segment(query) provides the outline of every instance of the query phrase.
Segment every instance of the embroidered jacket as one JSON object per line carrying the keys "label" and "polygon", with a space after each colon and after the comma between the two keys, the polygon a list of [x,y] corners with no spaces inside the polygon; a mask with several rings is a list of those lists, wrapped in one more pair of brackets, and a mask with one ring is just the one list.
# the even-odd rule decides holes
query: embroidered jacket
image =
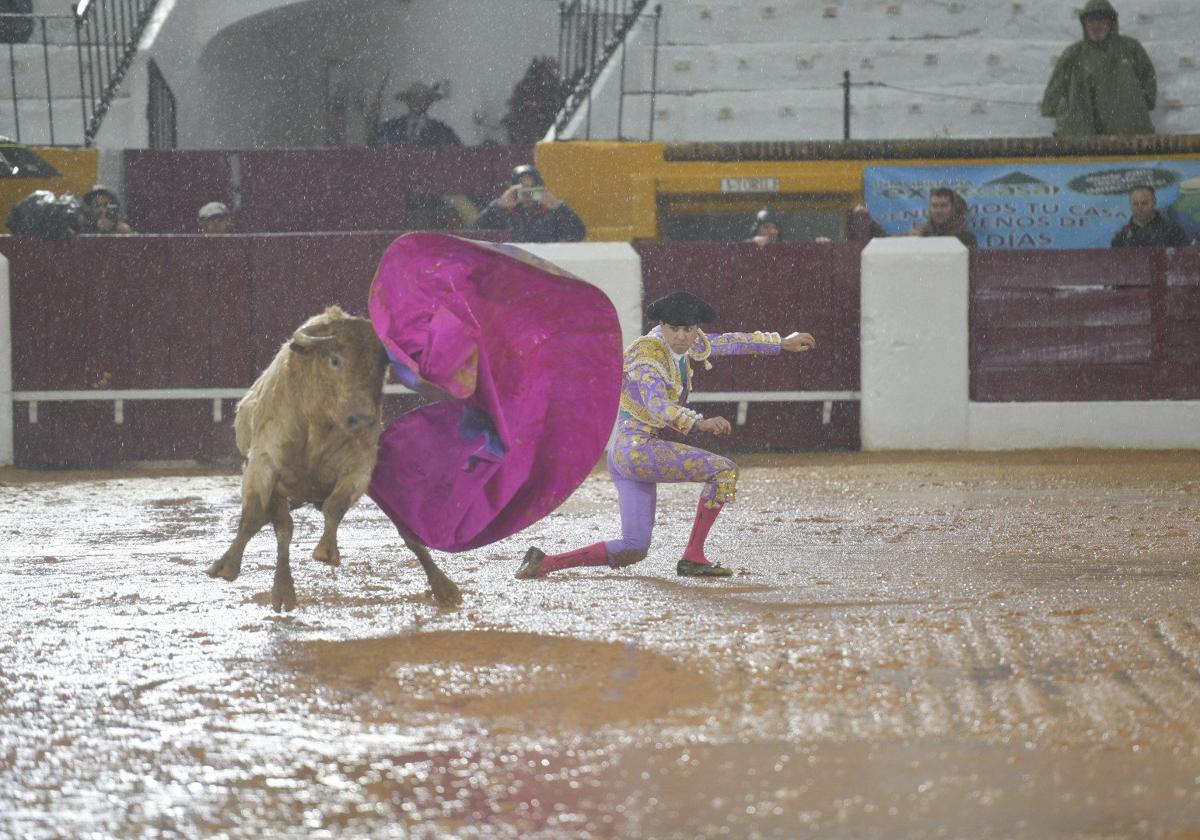
{"label": "embroidered jacket", "polygon": [[654,428],[671,428],[686,434],[704,415],[683,406],[691,387],[691,362],[703,362],[706,369],[711,369],[710,356],[741,355],[771,355],[780,353],[781,339],[780,334],[763,332],[710,334],[700,333],[691,349],[677,363],[658,326],[650,332],[631,343],[624,353],[624,379],[620,404],[621,413]]}

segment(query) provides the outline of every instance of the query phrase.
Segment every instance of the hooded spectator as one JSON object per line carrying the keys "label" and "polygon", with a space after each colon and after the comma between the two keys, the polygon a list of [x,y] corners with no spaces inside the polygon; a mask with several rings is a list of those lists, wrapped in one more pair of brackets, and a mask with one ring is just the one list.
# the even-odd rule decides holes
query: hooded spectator
{"label": "hooded spectator", "polygon": [[1059,58],[1045,91],[1041,107],[1041,115],[1057,119],[1055,136],[1131,135],[1154,134],[1149,112],[1155,108],[1157,87],[1154,67],[1144,48],[1136,39],[1119,34],[1118,14],[1108,0],[1088,0],[1079,16],[1084,38],[1067,48]]}
{"label": "hooded spectator", "polygon": [[7,220],[9,231],[15,236],[28,236],[50,241],[59,241],[76,237],[83,223],[85,209],[80,199],[69,193],[56,197],[54,193],[46,190],[38,190],[21,200],[10,210]]}

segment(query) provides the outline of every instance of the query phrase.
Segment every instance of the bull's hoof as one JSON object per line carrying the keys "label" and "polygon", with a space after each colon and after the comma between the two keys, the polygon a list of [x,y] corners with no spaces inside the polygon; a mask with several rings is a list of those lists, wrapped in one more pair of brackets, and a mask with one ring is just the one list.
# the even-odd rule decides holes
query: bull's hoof
{"label": "bull's hoof", "polygon": [[293,581],[290,577],[285,580],[276,579],[273,586],[271,595],[272,599],[272,608],[277,613],[294,610],[297,604],[297,599]]}
{"label": "bull's hoof", "polygon": [[240,563],[232,561],[230,558],[222,557],[207,568],[206,573],[211,577],[215,578],[219,577],[229,581],[236,580],[240,573]]}
{"label": "bull's hoof", "polygon": [[440,606],[451,607],[461,606],[462,596],[458,587],[447,577],[443,576],[439,578],[430,577],[429,581],[435,599]]}
{"label": "bull's hoof", "polygon": [[332,567],[336,567],[340,566],[340,553],[337,548],[329,549],[319,544],[315,549],[312,556],[316,560]]}

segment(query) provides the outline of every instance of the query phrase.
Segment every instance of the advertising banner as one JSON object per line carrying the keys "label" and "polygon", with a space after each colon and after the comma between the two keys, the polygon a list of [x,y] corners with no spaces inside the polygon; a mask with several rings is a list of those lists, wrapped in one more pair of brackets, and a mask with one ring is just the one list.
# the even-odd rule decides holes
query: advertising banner
{"label": "advertising banner", "polygon": [[926,220],[930,190],[945,185],[965,197],[969,207],[969,227],[983,249],[1043,249],[1108,248],[1116,232],[1129,221],[1128,190],[1137,185],[1150,185],[1156,190],[1158,210],[1181,225],[1190,238],[1200,237],[1200,160],[1108,162],[1068,164],[1010,164],[972,166],[868,167],[864,174],[865,206],[890,235],[904,234]]}

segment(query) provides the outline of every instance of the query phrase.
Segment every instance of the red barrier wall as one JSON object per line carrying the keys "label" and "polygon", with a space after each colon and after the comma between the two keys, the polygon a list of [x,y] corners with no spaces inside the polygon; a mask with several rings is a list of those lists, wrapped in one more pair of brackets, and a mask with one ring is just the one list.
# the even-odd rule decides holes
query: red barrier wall
{"label": "red barrier wall", "polygon": [[971,255],[971,326],[970,339],[971,399],[979,401],[1066,401],[1200,399],[1200,249],[1130,249],[1033,252],[977,251]]}
{"label": "red barrier wall", "polygon": [[[716,331],[769,330],[785,333],[795,330],[811,332],[818,341],[816,352],[778,357],[737,357],[714,360],[713,371],[696,370],[697,391],[857,391],[859,387],[859,304],[860,244],[779,244],[764,248],[751,244],[718,244],[656,243],[636,245],[643,262],[644,295],[647,302],[678,288],[696,293],[714,305],[719,319],[709,328]],[[835,401],[829,424],[823,423],[823,402],[751,403],[744,426],[737,428],[729,446],[747,449],[814,449],[858,447],[859,414],[857,401]],[[737,405],[703,404],[705,414],[719,413],[733,420]]]}
{"label": "red barrier wall", "polygon": [[124,152],[125,212],[132,227],[142,233],[191,233],[197,230],[196,212],[203,203],[216,200],[232,205],[240,198],[237,220],[239,233],[404,230],[410,225],[407,201],[413,194],[465,195],[480,209],[509,185],[512,167],[534,160],[532,146],[481,146],[443,149],[359,149],[225,152],[176,150],[131,150]]}
{"label": "red barrier wall", "polygon": [[[300,322],[332,302],[361,315],[379,257],[395,236],[389,233],[329,233],[215,237],[183,236],[87,237],[60,244],[0,236],[0,251],[10,259],[14,389],[19,391],[187,388],[246,388]],[[972,254],[972,398],[977,400],[1200,399],[1200,249],[1191,249],[1023,253],[985,252]],[[713,371],[697,371],[696,391],[856,391],[859,387],[859,245],[782,244],[763,249],[743,244],[640,243],[646,301],[681,287],[711,300],[719,313],[714,329],[806,330],[817,336],[818,350],[801,356],[717,359]],[[113,403],[39,403],[37,423],[30,423],[24,402],[15,411],[14,461],[23,466],[94,466],[157,459],[225,460],[235,457],[231,427],[235,399],[223,402],[224,420],[213,423],[211,401],[125,402],[123,424],[113,423]],[[840,448],[858,446],[858,403],[838,400],[825,423],[822,403],[755,402],[727,446],[740,449]],[[734,418],[737,405],[705,404],[703,411]],[[393,397],[387,406],[391,415],[412,405],[414,397]]]}
{"label": "red barrier wall", "polygon": [[[11,261],[14,390],[246,388],[300,322],[332,303],[357,314],[365,314],[367,293],[379,258],[394,236],[390,234],[329,234],[320,236],[132,237],[87,237],[61,244],[2,237],[0,249]],[[16,404],[13,461],[22,466],[97,466],[131,460],[183,459],[222,460],[236,456],[230,427],[235,399],[224,403],[224,421],[214,425],[210,400],[168,402],[126,401],[124,424],[113,423],[113,403],[39,402],[37,423],[29,423],[25,403]]]}

